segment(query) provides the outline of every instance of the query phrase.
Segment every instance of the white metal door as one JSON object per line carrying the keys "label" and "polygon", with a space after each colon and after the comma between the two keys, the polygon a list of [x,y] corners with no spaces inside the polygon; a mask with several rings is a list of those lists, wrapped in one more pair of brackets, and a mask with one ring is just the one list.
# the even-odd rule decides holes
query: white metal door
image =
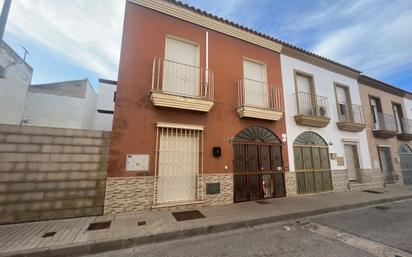
{"label": "white metal door", "polygon": [[350,181],[359,181],[359,168],[360,168],[358,155],[357,148],[355,145],[344,145],[345,153],[346,164],[348,171],[349,182]]}
{"label": "white metal door", "polygon": [[268,107],[268,87],[266,83],[267,82],[266,71],[266,65],[247,60],[243,60],[244,83],[244,96],[245,104],[248,105],[262,107]]}
{"label": "white metal door", "polygon": [[199,96],[199,86],[200,88],[199,48],[197,45],[168,37],[166,38],[165,57],[163,79],[163,90],[169,92],[192,96]]}
{"label": "white metal door", "polygon": [[199,148],[200,132],[196,131],[180,129],[164,129],[163,133],[160,134],[159,147],[159,161],[158,194],[157,198],[159,203],[178,201],[194,200],[196,196],[197,175],[199,171]]}

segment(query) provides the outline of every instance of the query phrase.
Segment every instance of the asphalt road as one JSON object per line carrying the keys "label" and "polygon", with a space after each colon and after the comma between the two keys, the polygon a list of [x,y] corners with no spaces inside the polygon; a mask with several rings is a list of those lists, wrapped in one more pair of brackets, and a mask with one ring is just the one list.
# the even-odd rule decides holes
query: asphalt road
{"label": "asphalt road", "polygon": [[[307,257],[336,256],[343,257],[394,256],[408,256],[407,252],[412,253],[412,200],[382,205],[377,208],[371,207],[329,214],[292,221],[248,228],[173,241],[149,245],[95,255],[101,257],[174,256],[178,257],[193,256],[234,256],[238,257],[247,256],[303,256]],[[325,228],[333,230],[336,234],[323,231],[315,232],[308,228],[317,224]],[[400,249],[404,252],[388,254],[387,248]],[[341,234],[345,232],[354,235],[352,239]]]}

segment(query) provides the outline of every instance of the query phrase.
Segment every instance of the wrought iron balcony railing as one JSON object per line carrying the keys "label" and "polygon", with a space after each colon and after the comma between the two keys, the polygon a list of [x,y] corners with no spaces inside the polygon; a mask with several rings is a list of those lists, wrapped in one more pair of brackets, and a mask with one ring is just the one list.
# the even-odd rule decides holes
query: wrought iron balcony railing
{"label": "wrought iron balcony railing", "polygon": [[273,85],[263,82],[244,78],[238,82],[238,102],[239,106],[246,106],[260,108],[277,111],[283,111],[283,95],[281,87],[277,87]]}
{"label": "wrought iron balcony railing", "polygon": [[397,127],[394,115],[378,112],[374,113],[376,114],[372,114],[372,129],[375,130],[380,130],[384,131],[397,132]]}
{"label": "wrought iron balcony railing", "polygon": [[155,58],[153,62],[152,79],[152,90],[155,91],[167,93],[174,95],[213,100],[214,95],[214,75],[213,71],[201,67],[193,66],[159,58]]}
{"label": "wrought iron balcony railing", "polygon": [[328,99],[327,97],[315,95],[312,94],[307,92],[302,92],[300,91],[296,93],[298,115],[308,115],[313,116],[324,117],[329,118],[329,114]]}
{"label": "wrought iron balcony railing", "polygon": [[341,103],[337,103],[338,117],[338,121],[341,122],[350,122],[360,124],[365,124],[363,109],[361,105],[357,105],[353,104],[351,105],[346,102],[339,102]]}

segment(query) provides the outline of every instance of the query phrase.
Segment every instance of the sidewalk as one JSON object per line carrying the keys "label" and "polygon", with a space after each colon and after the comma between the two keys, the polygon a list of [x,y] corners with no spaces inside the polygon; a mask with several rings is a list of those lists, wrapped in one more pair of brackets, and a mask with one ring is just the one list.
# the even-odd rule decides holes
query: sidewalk
{"label": "sidewalk", "polygon": [[[78,256],[131,247],[144,244],[217,232],[244,227],[296,218],[311,215],[359,207],[408,198],[412,198],[412,186],[402,186],[398,187],[393,186],[377,190],[385,193],[379,194],[364,192],[331,193],[265,200],[262,205],[257,202],[248,202],[197,209],[206,217],[203,218],[178,222],[170,212],[153,212],[149,211],[138,213],[46,221],[0,226],[0,256]],[[110,228],[91,231],[86,231],[90,223],[111,221]],[[53,236],[43,237],[46,232],[56,232]]]}

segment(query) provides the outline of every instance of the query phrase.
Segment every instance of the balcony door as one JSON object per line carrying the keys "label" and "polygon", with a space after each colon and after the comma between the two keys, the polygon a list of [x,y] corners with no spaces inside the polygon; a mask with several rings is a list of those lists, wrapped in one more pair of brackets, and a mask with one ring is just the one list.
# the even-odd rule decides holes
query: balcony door
{"label": "balcony door", "polygon": [[401,120],[403,116],[402,111],[401,105],[393,103],[393,111],[395,119],[396,125],[397,133],[402,133],[403,131]]}
{"label": "balcony door", "polygon": [[264,108],[268,106],[268,89],[267,82],[266,65],[261,63],[255,62],[248,59],[243,59],[244,84],[244,95],[245,105],[260,107]]}
{"label": "balcony door", "polygon": [[300,109],[299,113],[301,113],[309,115],[316,115],[316,109],[314,106],[315,100],[313,95],[312,92],[311,78],[303,75],[297,74],[296,77],[296,83],[299,105],[298,105]]}
{"label": "balcony door", "polygon": [[340,86],[336,86],[336,92],[337,104],[339,119],[341,121],[351,121],[351,112],[349,103],[350,103],[349,91],[348,88]]}
{"label": "balcony door", "polygon": [[195,44],[169,37],[166,37],[165,52],[165,59],[163,66],[163,86],[162,90],[164,91],[181,95],[194,96],[199,96],[200,87],[199,46]]}
{"label": "balcony door", "polygon": [[372,114],[373,124],[374,124],[373,128],[377,130],[383,129],[382,128],[382,121],[380,117],[381,109],[380,99],[372,97],[370,99],[370,105]]}

